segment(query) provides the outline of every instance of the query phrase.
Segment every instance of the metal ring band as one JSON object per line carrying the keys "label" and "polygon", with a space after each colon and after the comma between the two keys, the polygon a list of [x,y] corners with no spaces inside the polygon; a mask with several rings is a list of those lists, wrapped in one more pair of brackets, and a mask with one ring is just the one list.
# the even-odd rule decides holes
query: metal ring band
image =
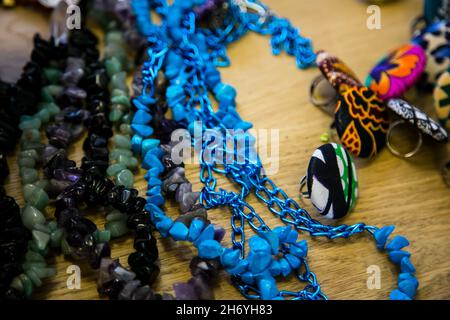
{"label": "metal ring band", "polygon": [[325,77],[322,75],[318,75],[312,82],[310,88],[310,101],[314,106],[323,108],[326,107],[330,106],[336,103],[338,99],[338,93],[339,92],[335,91],[335,95],[328,101],[323,101],[323,102],[318,100],[314,98],[314,93],[317,88],[322,81],[327,81]]}
{"label": "metal ring band", "polygon": [[395,155],[396,156],[403,158],[409,158],[415,155],[421,148],[423,142],[422,135],[420,131],[416,131],[418,135],[418,139],[417,143],[415,147],[412,151],[406,153],[402,153],[393,147],[393,146],[390,142],[391,135],[394,128],[399,125],[406,124],[410,124],[404,120],[397,120],[391,124],[388,130],[386,137],[386,142],[387,146],[391,153]]}

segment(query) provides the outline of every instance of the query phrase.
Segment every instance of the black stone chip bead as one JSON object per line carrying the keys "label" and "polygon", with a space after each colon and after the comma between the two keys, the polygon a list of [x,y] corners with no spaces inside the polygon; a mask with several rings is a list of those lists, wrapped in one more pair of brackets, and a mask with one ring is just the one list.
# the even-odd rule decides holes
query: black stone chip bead
{"label": "black stone chip bead", "polygon": [[1,151],[0,153],[0,185],[3,185],[4,182],[9,175],[9,169],[6,157]]}

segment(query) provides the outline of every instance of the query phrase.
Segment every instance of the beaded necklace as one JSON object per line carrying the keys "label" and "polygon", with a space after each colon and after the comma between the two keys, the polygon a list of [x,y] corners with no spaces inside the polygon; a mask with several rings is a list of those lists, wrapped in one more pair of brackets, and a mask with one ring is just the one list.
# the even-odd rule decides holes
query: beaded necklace
{"label": "beaded necklace", "polygon": [[[410,244],[403,236],[396,236],[387,244],[388,238],[393,230],[393,226],[379,228],[361,223],[352,225],[328,226],[315,220],[269,178],[265,175],[260,161],[253,163],[246,157],[244,163],[224,164],[221,168],[203,160],[203,154],[208,146],[204,141],[200,152],[201,170],[200,179],[205,185],[200,198],[206,209],[227,205],[232,211],[231,223],[233,248],[225,249],[216,241],[210,228],[191,223],[189,227],[175,223],[155,205],[157,198],[149,196],[146,207],[151,212],[151,219],[163,236],[169,236],[175,240],[193,242],[201,257],[211,259],[219,258],[235,285],[245,297],[255,299],[282,299],[286,297],[311,300],[327,298],[306,260],[307,250],[306,241],[297,241],[298,231],[308,232],[312,237],[347,238],[356,234],[366,233],[373,237],[379,250],[387,251],[392,262],[400,266],[399,287],[390,293],[391,299],[413,299],[418,286],[409,252],[401,249]],[[299,68],[313,66],[315,57],[310,40],[303,38],[287,20],[277,17],[258,1],[225,1],[229,13],[225,19],[224,27],[211,30],[197,28],[194,7],[204,5],[206,1],[176,1],[170,6],[164,1],[136,0],[132,2],[139,31],[148,38],[148,60],[144,63],[142,72],[143,84],[142,94],[133,101],[138,110],[147,113],[154,102],[154,82],[159,71],[163,68],[170,83],[166,93],[167,101],[175,119],[184,119],[188,122],[190,131],[194,132],[194,122],[201,119],[204,129],[214,129],[226,134],[226,129],[243,129],[243,138],[251,142],[253,138],[247,131],[252,125],[241,119],[235,108],[236,90],[230,86],[222,83],[216,67],[229,64],[225,52],[226,46],[250,31],[272,36],[271,44],[274,54],[284,51],[295,57]],[[245,198],[252,193],[274,214],[288,226],[270,229]],[[306,282],[306,288],[297,292],[278,290],[275,278],[281,275],[285,277],[293,273],[300,282]],[[143,157],[143,167],[149,170],[146,176],[147,181],[156,176],[162,169],[161,160],[150,150]],[[148,122],[133,121],[134,141],[140,141],[152,135],[153,131]],[[217,182],[214,173],[225,175],[239,186],[241,192],[234,192],[216,188]],[[250,253],[245,254],[245,227],[247,223],[256,234],[250,240]],[[158,27],[151,22],[149,14],[151,8],[162,16],[162,24]],[[208,95],[211,91],[219,103],[219,111],[214,113]]]}

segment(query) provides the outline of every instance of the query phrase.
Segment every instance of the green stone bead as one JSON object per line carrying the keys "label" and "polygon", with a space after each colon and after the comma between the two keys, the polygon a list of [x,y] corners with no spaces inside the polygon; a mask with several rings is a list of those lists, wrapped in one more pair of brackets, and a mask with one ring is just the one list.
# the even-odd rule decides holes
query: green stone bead
{"label": "green stone bead", "polygon": [[24,290],[24,288],[19,276],[16,276],[11,282],[10,287],[22,293]]}
{"label": "green stone bead", "polygon": [[126,187],[127,188],[132,188],[134,183],[134,178],[133,174],[130,170],[126,169],[124,170],[122,170],[116,177],[116,181],[118,185],[122,185]]}
{"label": "green stone bead", "polygon": [[53,231],[52,231],[50,235],[50,246],[53,248],[58,248],[61,246],[61,242],[64,234],[62,229],[57,229]]}
{"label": "green stone bead", "polygon": [[118,89],[113,89],[111,93],[112,98],[113,97],[120,96],[127,96],[127,93],[122,90]]}
{"label": "green stone bead", "polygon": [[34,158],[28,157],[21,157],[18,159],[18,163],[19,167],[34,168],[36,166],[36,162]]}
{"label": "green stone bead", "polygon": [[40,254],[30,250],[28,250],[25,256],[26,261],[29,262],[38,262],[45,263],[45,258],[41,255]]}
{"label": "green stone bead", "polygon": [[41,211],[40,211],[34,207],[29,205],[26,205],[22,210],[20,215],[22,219],[22,222],[25,227],[30,230],[33,230],[35,225],[38,224],[44,224],[46,220],[44,215],[43,215]]}
{"label": "green stone bead", "polygon": [[23,191],[25,202],[30,205],[38,209],[39,210],[43,210],[47,205],[49,201],[49,198],[46,192],[41,188],[33,184],[28,184],[24,186]]}
{"label": "green stone bead", "polygon": [[40,119],[36,117],[37,118],[25,119],[21,120],[20,125],[19,123],[19,128],[24,131],[25,130],[34,129],[38,129],[41,127],[42,123]]}
{"label": "green stone bead", "polygon": [[43,224],[35,224],[33,228],[35,230],[40,231],[47,234],[51,234],[51,231],[49,227]]}
{"label": "green stone bead", "polygon": [[25,273],[35,287],[40,287],[42,284],[42,282],[36,273],[31,269],[30,269],[25,272]]}
{"label": "green stone bead", "polygon": [[123,221],[113,221],[115,222],[106,223],[105,225],[105,229],[110,231],[112,239],[113,238],[115,238],[120,237],[124,235],[128,232],[128,228],[126,227],[126,223]]}
{"label": "green stone bead", "polygon": [[48,110],[50,117],[53,117],[60,113],[60,108],[55,103],[49,102],[45,102],[47,103],[41,103],[39,107],[41,110],[44,109]]}
{"label": "green stone bead", "polygon": [[42,123],[47,123],[50,119],[50,113],[48,109],[42,109],[36,113],[35,116],[40,119]]}
{"label": "green stone bead", "polygon": [[117,134],[112,138],[117,148],[126,149],[131,149],[131,146],[130,137],[128,136]]}
{"label": "green stone bead", "polygon": [[58,226],[56,221],[54,220],[50,221],[49,221],[47,225],[50,229],[52,232],[58,229]]}
{"label": "green stone bead", "polygon": [[38,172],[36,169],[30,168],[23,168],[21,172],[21,177],[23,185],[24,184],[31,184],[37,181],[38,177]]}
{"label": "green stone bead", "polygon": [[132,134],[133,132],[131,128],[131,125],[123,123],[123,124],[120,125],[120,132],[123,134]]}
{"label": "green stone bead", "polygon": [[47,265],[48,264],[44,261],[34,262],[30,262],[28,261],[22,264],[23,271],[24,270],[29,270],[33,268],[45,268]]}
{"label": "green stone bead", "polygon": [[111,177],[116,175],[121,171],[127,168],[126,167],[126,166],[120,163],[115,163],[117,164],[110,165],[107,170],[107,175]]}
{"label": "green stone bead", "polygon": [[33,241],[30,241],[29,244],[29,249],[38,253],[42,255],[43,256],[47,256],[49,251],[48,245],[45,249],[40,249],[38,246],[37,242]]}
{"label": "green stone bead", "polygon": [[47,189],[49,185],[49,181],[46,179],[42,179],[38,181],[34,184],[38,187],[44,190],[48,190]]}
{"label": "green stone bead", "polygon": [[121,154],[121,155],[118,156],[116,160],[119,163],[127,167],[128,167],[128,164],[130,160],[131,156],[129,156]]}
{"label": "green stone bead", "polygon": [[127,107],[128,108],[132,107],[130,101],[128,97],[124,95],[121,96],[115,96],[111,98],[111,104],[119,104]]}
{"label": "green stone bead", "polygon": [[54,84],[58,82],[60,78],[62,72],[59,70],[55,68],[44,68],[43,73],[44,73],[44,77],[51,83]]}
{"label": "green stone bead", "polygon": [[36,244],[38,249],[42,250],[46,249],[48,244],[50,240],[50,235],[41,231],[37,230],[33,230],[32,232],[32,236],[33,240]]}
{"label": "green stone bead", "polygon": [[62,253],[65,255],[69,255],[67,256],[71,255],[72,251],[72,248],[70,246],[67,242],[65,238],[63,236],[61,243],[61,247]]}
{"label": "green stone bead", "polygon": [[55,97],[61,95],[63,93],[64,89],[64,87],[60,85],[50,85],[46,87],[48,88],[50,93]]}
{"label": "green stone bead", "polygon": [[41,153],[45,147],[45,145],[39,142],[26,141],[22,143],[22,150],[26,151],[27,150],[36,150],[36,151],[38,155],[41,154]]}
{"label": "green stone bead", "polygon": [[127,215],[117,210],[114,210],[106,216],[106,220],[107,222],[120,221],[126,221],[127,219]]}
{"label": "green stone bead", "polygon": [[31,280],[28,277],[28,276],[23,273],[19,275],[20,281],[22,282],[23,288],[23,293],[24,293],[26,297],[30,297],[32,293],[33,289],[33,285]]}
{"label": "green stone bead", "polygon": [[41,139],[41,134],[39,130],[35,129],[28,129],[23,131],[21,136],[21,140],[28,141],[39,142]]}
{"label": "green stone bead", "polygon": [[105,62],[106,69],[109,77],[111,78],[113,75],[118,73],[122,71],[122,66],[120,62],[117,58],[113,57],[108,59]]}
{"label": "green stone bead", "polygon": [[110,159],[113,160],[118,160],[119,156],[131,157],[132,155],[132,151],[128,149],[115,149],[111,151],[110,155]]}
{"label": "green stone bead", "polygon": [[134,115],[130,112],[126,114],[125,114],[122,119],[123,123],[130,124],[131,124],[133,116]]}
{"label": "green stone bead", "polygon": [[139,164],[137,158],[133,157],[132,156],[129,160],[127,165],[128,169],[133,170],[135,170],[138,166]]}
{"label": "green stone bead", "polygon": [[41,98],[43,102],[55,102],[55,101],[48,87],[43,87],[41,90]]}
{"label": "green stone bead", "polygon": [[109,42],[119,43],[123,44],[123,36],[121,32],[119,31],[111,31],[107,33],[105,37],[105,42],[111,43]]}
{"label": "green stone bead", "polygon": [[32,149],[28,150],[22,151],[19,153],[19,157],[21,158],[24,157],[28,157],[33,158],[36,162],[39,158],[39,156],[37,151],[35,150],[31,150]]}
{"label": "green stone bead", "polygon": [[110,80],[110,85],[112,89],[116,88],[122,90],[127,93],[128,96],[129,92],[129,89],[126,83],[126,72],[123,72],[123,71],[113,75]]}
{"label": "green stone bead", "polygon": [[122,118],[124,114],[125,113],[121,110],[117,109],[114,109],[110,111],[109,116],[109,120],[114,123],[117,122],[119,122]]}
{"label": "green stone bead", "polygon": [[103,231],[97,230],[97,241],[100,243],[106,243],[110,241],[111,237],[111,232],[108,230],[101,230]]}

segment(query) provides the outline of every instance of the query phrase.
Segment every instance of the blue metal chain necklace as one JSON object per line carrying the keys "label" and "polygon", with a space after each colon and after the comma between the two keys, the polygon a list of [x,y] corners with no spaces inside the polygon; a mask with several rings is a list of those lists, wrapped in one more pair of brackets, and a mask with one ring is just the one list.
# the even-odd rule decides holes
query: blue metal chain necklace
{"label": "blue metal chain necklace", "polygon": [[[408,300],[413,298],[419,284],[414,275],[415,269],[410,260],[410,253],[401,249],[409,245],[409,240],[397,235],[388,242],[388,238],[393,231],[393,226],[379,228],[361,223],[351,225],[329,226],[315,220],[265,174],[260,160],[250,161],[248,152],[255,140],[248,131],[253,125],[241,119],[236,109],[236,89],[222,82],[218,68],[230,65],[226,52],[226,47],[251,31],[270,36],[273,53],[277,55],[283,51],[294,57],[299,68],[303,69],[314,65],[315,57],[311,41],[301,36],[288,20],[274,16],[266,6],[255,0],[206,1],[202,0],[175,0],[171,6],[164,0],[133,0],[132,5],[138,29],[148,40],[147,58],[142,69],[143,86],[142,94],[132,101],[140,114],[133,119],[132,127],[135,133],[132,140],[135,150],[142,150],[141,146],[153,131],[150,124],[152,106],[155,102],[155,81],[159,71],[163,70],[169,83],[166,93],[166,99],[175,121],[185,121],[192,135],[197,121],[201,121],[203,131],[214,130],[226,136],[229,129],[241,130],[241,137],[246,141],[243,160],[222,164],[204,159],[204,154],[211,151],[208,141],[193,140],[193,145],[200,147],[200,179],[204,186],[199,201],[208,209],[226,206],[231,209],[232,248],[224,248],[214,237],[214,230],[195,219],[189,226],[171,220],[161,209],[161,194],[149,194],[146,208],[151,214],[151,219],[162,236],[168,236],[177,241],[191,241],[198,250],[199,256],[206,259],[220,259],[222,265],[231,276],[233,283],[247,299],[303,299],[308,300],[327,299],[307,261],[307,242],[297,240],[299,232],[307,232],[313,237],[325,237],[329,239],[348,238],[357,234],[366,233],[375,240],[377,248],[388,253],[391,261],[401,267],[397,288],[391,292],[390,298]],[[225,3],[226,11],[222,25],[212,29],[197,27],[198,7],[209,6],[212,2]],[[252,193],[276,216],[287,225],[271,229],[245,199]],[[161,174],[161,158],[156,146],[142,155],[143,167],[148,169],[145,179],[158,179]],[[299,281],[307,285],[298,292],[278,290],[276,278],[294,274]],[[217,187],[216,174],[226,175],[239,188],[239,192],[228,191]],[[256,234],[249,239],[249,253],[245,249],[246,238],[245,231],[247,224]],[[153,9],[161,18],[161,25],[152,23],[150,13]],[[218,112],[213,110],[209,94],[213,95],[219,103]],[[230,152],[223,144],[214,151]]]}

